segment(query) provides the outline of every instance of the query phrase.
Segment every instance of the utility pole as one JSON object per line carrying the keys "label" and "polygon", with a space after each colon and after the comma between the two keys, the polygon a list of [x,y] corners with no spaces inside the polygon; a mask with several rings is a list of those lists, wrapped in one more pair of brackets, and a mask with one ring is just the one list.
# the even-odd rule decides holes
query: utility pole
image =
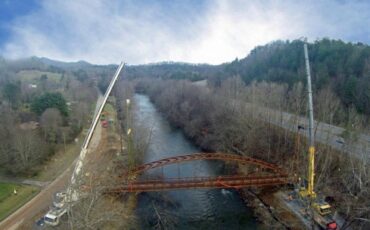
{"label": "utility pole", "polygon": [[123,150],[123,136],[122,123],[120,119],[119,126],[120,140],[120,153],[122,156]]}
{"label": "utility pole", "polygon": [[131,131],[132,131],[130,127],[130,99],[126,99],[126,126],[127,142],[127,146],[128,156],[129,162],[128,160],[129,166],[129,168],[133,168],[134,166],[134,158],[132,150],[132,144]]}
{"label": "utility pole", "polygon": [[64,153],[65,155],[66,153],[66,140],[65,133],[66,132],[62,131],[63,139]]}

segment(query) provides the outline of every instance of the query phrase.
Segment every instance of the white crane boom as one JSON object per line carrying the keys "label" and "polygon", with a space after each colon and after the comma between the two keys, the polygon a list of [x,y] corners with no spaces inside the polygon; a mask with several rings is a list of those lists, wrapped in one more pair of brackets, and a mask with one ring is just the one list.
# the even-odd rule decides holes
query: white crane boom
{"label": "white crane boom", "polygon": [[99,108],[98,112],[96,113],[91,126],[82,146],[82,148],[79,157],[72,175],[71,182],[72,186],[74,184],[76,179],[75,179],[78,175],[82,167],[82,162],[85,157],[87,150],[88,147],[97,124],[99,120],[99,118],[108,98],[122,69],[125,63],[121,62],[116,71],[114,76],[111,81],[105,93],[102,103]]}

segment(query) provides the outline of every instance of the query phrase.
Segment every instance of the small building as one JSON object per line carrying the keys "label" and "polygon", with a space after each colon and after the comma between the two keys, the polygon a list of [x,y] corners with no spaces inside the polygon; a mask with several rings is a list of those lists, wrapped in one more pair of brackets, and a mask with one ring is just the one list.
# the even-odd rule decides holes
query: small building
{"label": "small building", "polygon": [[35,121],[28,121],[30,122],[26,122],[22,123],[19,125],[20,129],[25,130],[33,130],[38,128],[39,127],[39,123]]}

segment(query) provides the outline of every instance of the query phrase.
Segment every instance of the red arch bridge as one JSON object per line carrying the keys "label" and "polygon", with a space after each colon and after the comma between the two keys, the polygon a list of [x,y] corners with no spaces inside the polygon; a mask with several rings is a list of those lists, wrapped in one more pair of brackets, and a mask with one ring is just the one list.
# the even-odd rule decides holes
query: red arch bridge
{"label": "red arch bridge", "polygon": [[[166,190],[191,189],[198,188],[233,188],[258,187],[280,185],[289,183],[290,179],[286,173],[279,167],[273,164],[257,159],[250,157],[232,154],[218,153],[197,153],[193,154],[167,158],[141,165],[123,174],[124,183],[114,188],[108,190],[113,193],[126,192],[161,191]],[[243,165],[253,166],[256,168],[251,174],[243,175],[238,174],[213,177],[197,177],[173,178],[141,180],[133,179],[131,178],[137,178],[139,174],[148,170],[163,167],[167,165],[175,164],[197,160],[219,160],[227,162],[234,162]]]}

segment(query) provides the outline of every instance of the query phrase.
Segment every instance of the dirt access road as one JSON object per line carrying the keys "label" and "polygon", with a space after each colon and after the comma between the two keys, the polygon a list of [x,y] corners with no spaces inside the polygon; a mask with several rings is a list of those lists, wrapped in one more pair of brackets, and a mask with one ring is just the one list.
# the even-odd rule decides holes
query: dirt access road
{"label": "dirt access road", "polygon": [[[0,223],[0,230],[6,230],[25,229],[23,225],[21,228],[22,223],[27,222],[31,222],[35,217],[37,215],[42,212],[46,212],[52,204],[52,197],[54,193],[65,189],[70,182],[71,177],[77,158],[65,171],[52,182],[41,190],[41,192],[23,206],[13,213]],[[89,153],[93,153],[99,145],[101,138],[102,127],[98,124],[91,140],[90,146],[88,150]],[[97,109],[99,105],[100,107],[102,97],[99,97],[97,104]],[[30,224],[28,229],[33,228]]]}

